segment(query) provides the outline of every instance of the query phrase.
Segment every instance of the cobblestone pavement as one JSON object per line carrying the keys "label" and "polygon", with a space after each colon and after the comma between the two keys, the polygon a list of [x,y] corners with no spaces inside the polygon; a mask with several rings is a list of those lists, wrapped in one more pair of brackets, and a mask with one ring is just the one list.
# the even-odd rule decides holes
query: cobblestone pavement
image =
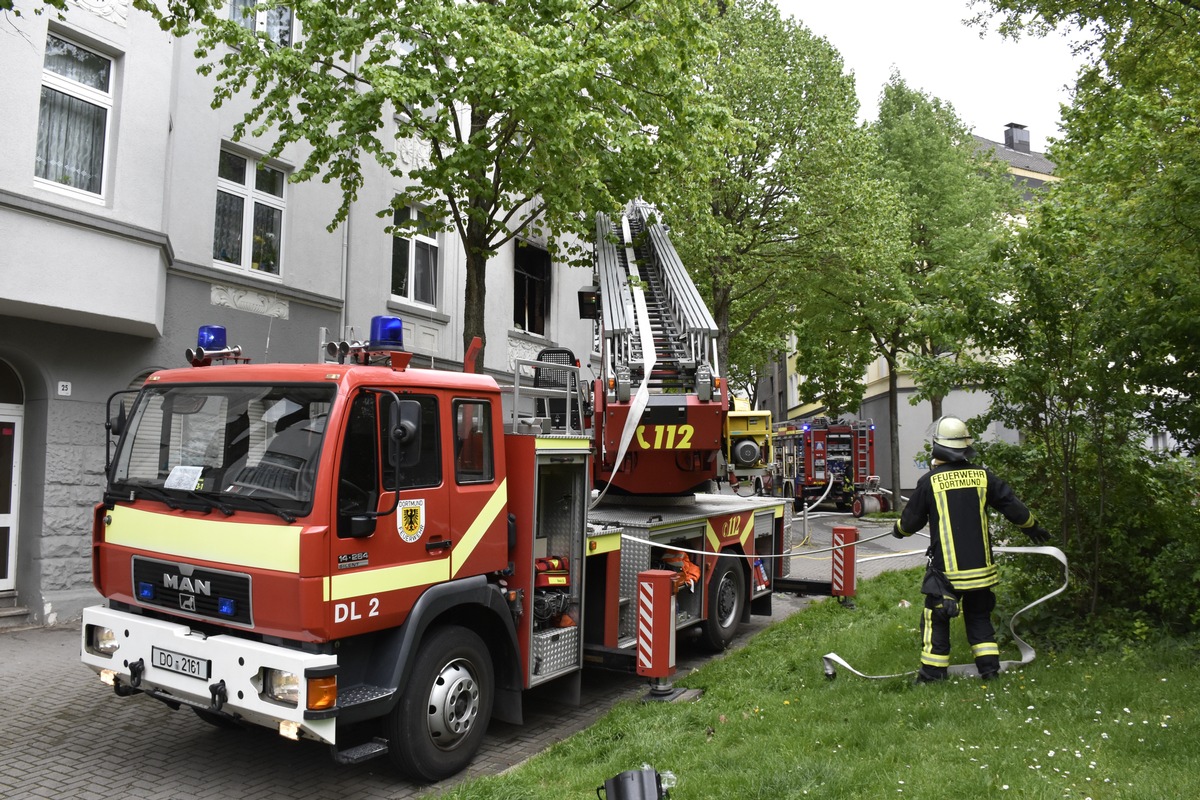
{"label": "cobblestone pavement", "polygon": [[[410,798],[430,796],[463,777],[498,773],[588,726],[619,701],[643,697],[648,687],[642,678],[590,670],[585,672],[581,705],[569,709],[531,693],[525,700],[525,725],[492,724],[480,753],[465,774],[429,788],[401,780],[382,759],[354,766],[336,766],[322,745],[287,741],[265,729],[226,731],[209,726],[185,710],[176,711],[145,698],[120,699],[80,662],[78,624],[57,627],[0,632],[0,678],[6,722],[0,729],[0,798],[150,799],[211,798],[250,800],[273,798]],[[858,526],[861,540],[889,529],[846,516],[815,516],[809,519],[809,541],[796,547],[792,574],[826,580],[829,573],[829,553],[813,553],[829,544],[833,523]],[[889,536],[858,546],[858,578],[863,579],[884,570],[921,564],[921,557],[874,559],[905,546]],[[735,649],[765,627],[805,607],[811,599],[781,594],[773,599],[773,617],[756,617],[738,632]],[[677,651],[677,673],[684,674],[712,659],[681,638]],[[802,541],[803,519],[793,521],[794,541]]]}

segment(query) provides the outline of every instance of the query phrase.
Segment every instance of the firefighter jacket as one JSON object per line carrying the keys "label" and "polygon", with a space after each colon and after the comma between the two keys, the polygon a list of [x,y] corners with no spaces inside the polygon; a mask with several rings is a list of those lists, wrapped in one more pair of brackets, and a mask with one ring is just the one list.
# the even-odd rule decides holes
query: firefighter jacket
{"label": "firefighter jacket", "polygon": [[988,469],[965,462],[935,463],[935,466],[918,480],[917,486],[896,527],[901,536],[910,536],[929,524],[930,530],[932,566],[944,572],[956,590],[963,591],[990,587],[998,583],[997,566],[993,563],[987,516],[987,506],[996,509],[1016,526],[1026,530],[1035,524],[1034,515],[1016,496],[1008,484]]}

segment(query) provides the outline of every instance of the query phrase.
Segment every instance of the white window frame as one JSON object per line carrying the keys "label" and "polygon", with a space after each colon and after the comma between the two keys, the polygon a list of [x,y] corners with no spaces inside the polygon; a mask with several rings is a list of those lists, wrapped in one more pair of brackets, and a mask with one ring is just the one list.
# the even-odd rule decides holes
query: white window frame
{"label": "white window frame", "polygon": [[[218,259],[214,252],[213,259],[214,265],[274,280],[282,280],[284,259],[284,243],[286,239],[288,173],[277,165],[264,163],[264,167],[280,174],[282,195],[278,196],[258,189],[256,183],[256,177],[261,160],[244,152],[223,146],[220,153],[246,159],[245,182],[240,184],[220,176],[218,168],[217,191],[243,199],[241,238],[241,263]],[[278,210],[280,214],[280,231],[276,257],[276,272],[269,272],[253,266],[254,208],[259,204]],[[215,239],[217,220],[214,210],[214,225],[213,234]]]}
{"label": "white window frame", "polygon": [[[444,272],[442,260],[442,246],[440,232],[431,236],[419,229],[408,229],[394,233],[394,240],[404,240],[408,241],[407,274],[408,295],[391,294],[392,300],[423,308],[438,309]],[[417,282],[415,274],[417,243],[432,248],[435,259],[433,269],[434,276],[433,297],[431,301],[421,300],[413,296],[416,288]],[[423,217],[429,220],[432,226],[438,223],[429,216],[428,209],[413,203],[407,207],[410,220],[417,220]],[[389,294],[394,283],[391,269],[389,271]],[[396,241],[392,242],[393,251],[392,264],[394,269]]]}
{"label": "white window frame", "polygon": [[[72,196],[93,201],[103,201],[108,187],[111,134],[115,107],[113,88],[116,82],[117,62],[115,58],[58,31],[52,29],[47,32],[47,41],[52,36],[107,61],[109,65],[107,92],[80,83],[49,69],[43,60],[41,87],[58,91],[66,95],[103,109],[105,114],[105,122],[103,134],[100,184],[100,193],[34,175],[35,185]],[[39,136],[43,121],[39,110]]]}
{"label": "white window frame", "polygon": [[[239,24],[251,32],[263,32],[267,31],[268,16],[271,9],[261,8],[252,16],[247,15],[239,17],[237,13],[239,7],[233,0],[229,0],[227,16],[230,20]],[[284,43],[280,42],[278,37],[270,37],[275,44],[286,47],[294,44],[296,37],[296,21],[294,8],[285,4],[281,4],[274,10],[283,9],[288,10],[288,41]],[[258,4],[258,0],[250,0],[243,7],[252,8]]]}

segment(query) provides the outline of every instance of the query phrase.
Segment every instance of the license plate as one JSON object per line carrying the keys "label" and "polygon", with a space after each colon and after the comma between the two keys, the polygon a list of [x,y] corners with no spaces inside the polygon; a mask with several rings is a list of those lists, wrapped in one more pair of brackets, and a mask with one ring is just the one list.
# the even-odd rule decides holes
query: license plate
{"label": "license plate", "polygon": [[209,679],[211,661],[156,647],[152,647],[152,665],[158,668],[203,680]]}

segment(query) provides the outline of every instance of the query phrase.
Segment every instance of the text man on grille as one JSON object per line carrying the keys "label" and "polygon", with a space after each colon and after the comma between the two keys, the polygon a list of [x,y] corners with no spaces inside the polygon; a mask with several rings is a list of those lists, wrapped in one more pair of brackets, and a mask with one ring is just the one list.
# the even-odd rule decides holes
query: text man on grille
{"label": "text man on grille", "polygon": [[1049,534],[1003,480],[986,468],[971,463],[973,440],[964,421],[955,417],[943,416],[933,425],[931,469],[919,479],[915,491],[893,529],[893,537],[910,537],[929,523],[931,544],[928,553],[931,563],[921,590],[926,594],[921,626],[922,648],[917,682],[945,680],[950,662],[950,619],[962,611],[966,633],[978,671],[985,680],[997,676],[1001,665],[991,615],[996,602],[992,587],[998,583],[997,566],[993,563],[987,517],[988,506],[1001,512],[1010,522],[1024,530],[1035,544],[1047,542]]}

